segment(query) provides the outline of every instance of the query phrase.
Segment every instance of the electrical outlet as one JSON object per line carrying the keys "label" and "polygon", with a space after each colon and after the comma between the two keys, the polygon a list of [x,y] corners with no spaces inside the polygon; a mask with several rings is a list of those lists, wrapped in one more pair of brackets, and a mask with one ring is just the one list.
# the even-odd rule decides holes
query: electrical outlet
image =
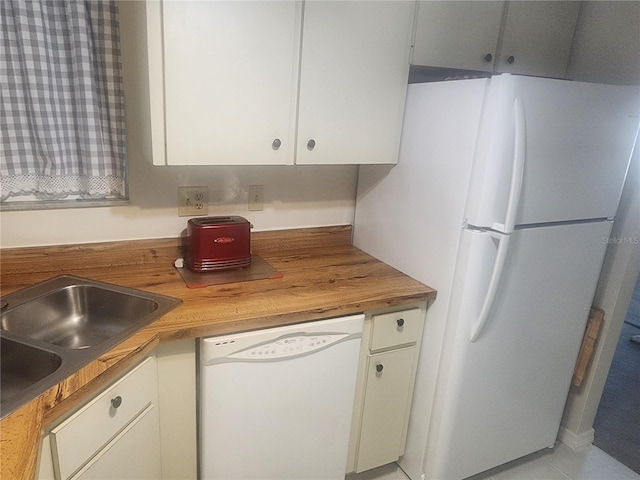
{"label": "electrical outlet", "polygon": [[248,211],[259,211],[263,210],[264,198],[264,185],[249,185],[249,196]]}
{"label": "electrical outlet", "polygon": [[208,214],[208,187],[204,186],[199,187],[178,187],[178,216],[202,216]]}

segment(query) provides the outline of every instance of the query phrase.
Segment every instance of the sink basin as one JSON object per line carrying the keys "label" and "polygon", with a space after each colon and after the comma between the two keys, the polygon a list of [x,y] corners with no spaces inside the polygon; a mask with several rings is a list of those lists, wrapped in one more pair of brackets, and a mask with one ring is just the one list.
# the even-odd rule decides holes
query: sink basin
{"label": "sink basin", "polygon": [[2,390],[0,405],[2,418],[69,376],[120,343],[140,329],[158,319],[180,304],[181,300],[171,297],[67,275],[62,275],[1,297],[0,333],[2,338],[1,386]]}
{"label": "sink basin", "polygon": [[9,310],[2,314],[1,323],[3,330],[26,336],[33,339],[71,349],[79,349],[88,348],[102,343],[158,309],[159,305],[157,301],[128,293],[124,293],[92,285],[80,285],[74,284],[57,289]]}
{"label": "sink basin", "polygon": [[62,364],[61,357],[53,353],[31,346],[20,343],[3,337],[1,338],[0,351],[1,358],[0,363],[0,402],[3,404],[56,371]]}

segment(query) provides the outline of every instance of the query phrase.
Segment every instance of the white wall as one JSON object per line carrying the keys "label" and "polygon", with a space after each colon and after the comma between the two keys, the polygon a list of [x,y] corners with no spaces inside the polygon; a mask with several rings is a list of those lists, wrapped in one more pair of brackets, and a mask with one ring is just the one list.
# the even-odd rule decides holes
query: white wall
{"label": "white wall", "polygon": [[[357,166],[209,167],[154,167],[143,155],[143,121],[140,115],[139,81],[137,64],[141,60],[135,41],[129,3],[121,2],[121,32],[127,118],[130,202],[129,206],[90,208],[0,212],[0,247],[15,247],[65,244],[179,236],[186,225],[188,217],[177,217],[178,186],[208,186],[210,201],[209,215],[242,215],[254,225],[254,231],[302,227],[351,224],[354,216],[357,176]],[[264,211],[248,212],[248,185],[264,185],[265,196]]]}
{"label": "white wall", "polygon": [[[571,446],[577,447],[593,440],[594,431],[592,427],[634,286],[640,270],[640,145],[636,145],[631,167],[624,189],[593,305],[605,310],[605,318],[588,373],[581,387],[572,387],[565,409],[560,439]],[[640,85],[640,1],[589,1],[582,4],[567,77],[577,80],[617,84]]]}
{"label": "white wall", "polygon": [[574,80],[619,84],[640,84],[640,2],[636,0],[629,1],[583,1],[577,24],[573,50],[567,72],[567,77]]}
{"label": "white wall", "polygon": [[640,149],[636,148],[607,251],[598,287],[593,304],[605,311],[605,318],[593,356],[591,366],[581,387],[572,387],[565,410],[563,421],[564,442],[576,447],[593,440],[593,424],[624,321],[640,268],[640,187]]}
{"label": "white wall", "polygon": [[[209,186],[210,203],[209,215],[242,215],[254,225],[254,231],[314,226],[351,224],[353,220],[357,167],[183,167],[169,168],[148,166],[138,155],[130,155],[131,171],[130,187],[131,201],[128,206],[114,207],[0,212],[0,244],[1,248],[82,243],[149,238],[179,237],[189,217],[177,217],[177,186]],[[247,206],[247,187],[254,184],[265,185],[265,203],[263,211],[249,212]]]}

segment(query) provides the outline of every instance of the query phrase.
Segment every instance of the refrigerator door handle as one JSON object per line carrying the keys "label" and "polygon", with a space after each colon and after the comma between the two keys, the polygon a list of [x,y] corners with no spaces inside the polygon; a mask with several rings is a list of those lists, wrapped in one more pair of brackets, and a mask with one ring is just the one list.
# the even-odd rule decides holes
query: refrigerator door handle
{"label": "refrigerator door handle", "polygon": [[521,195],[525,165],[526,139],[526,126],[524,108],[523,102],[521,97],[517,97],[514,101],[513,109],[514,117],[514,140],[513,167],[508,201],[504,224],[494,223],[491,229],[509,234],[513,232],[514,228]]}
{"label": "refrigerator door handle", "polygon": [[489,314],[494,302],[498,288],[504,269],[511,239],[510,235],[504,235],[491,232],[486,232],[493,238],[497,239],[499,243],[497,251],[496,258],[486,294],[478,317],[474,323],[471,330],[470,342],[475,343],[479,338],[485,328],[489,318]]}

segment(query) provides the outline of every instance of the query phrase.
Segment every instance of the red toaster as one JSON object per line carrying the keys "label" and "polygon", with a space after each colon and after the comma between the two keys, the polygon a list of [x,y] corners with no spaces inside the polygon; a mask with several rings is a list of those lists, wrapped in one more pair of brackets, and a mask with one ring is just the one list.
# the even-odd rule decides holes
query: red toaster
{"label": "red toaster", "polygon": [[187,227],[187,248],[186,263],[191,270],[197,272],[205,272],[246,267],[251,264],[250,233],[251,225],[245,218],[238,216],[215,216],[189,219]]}

